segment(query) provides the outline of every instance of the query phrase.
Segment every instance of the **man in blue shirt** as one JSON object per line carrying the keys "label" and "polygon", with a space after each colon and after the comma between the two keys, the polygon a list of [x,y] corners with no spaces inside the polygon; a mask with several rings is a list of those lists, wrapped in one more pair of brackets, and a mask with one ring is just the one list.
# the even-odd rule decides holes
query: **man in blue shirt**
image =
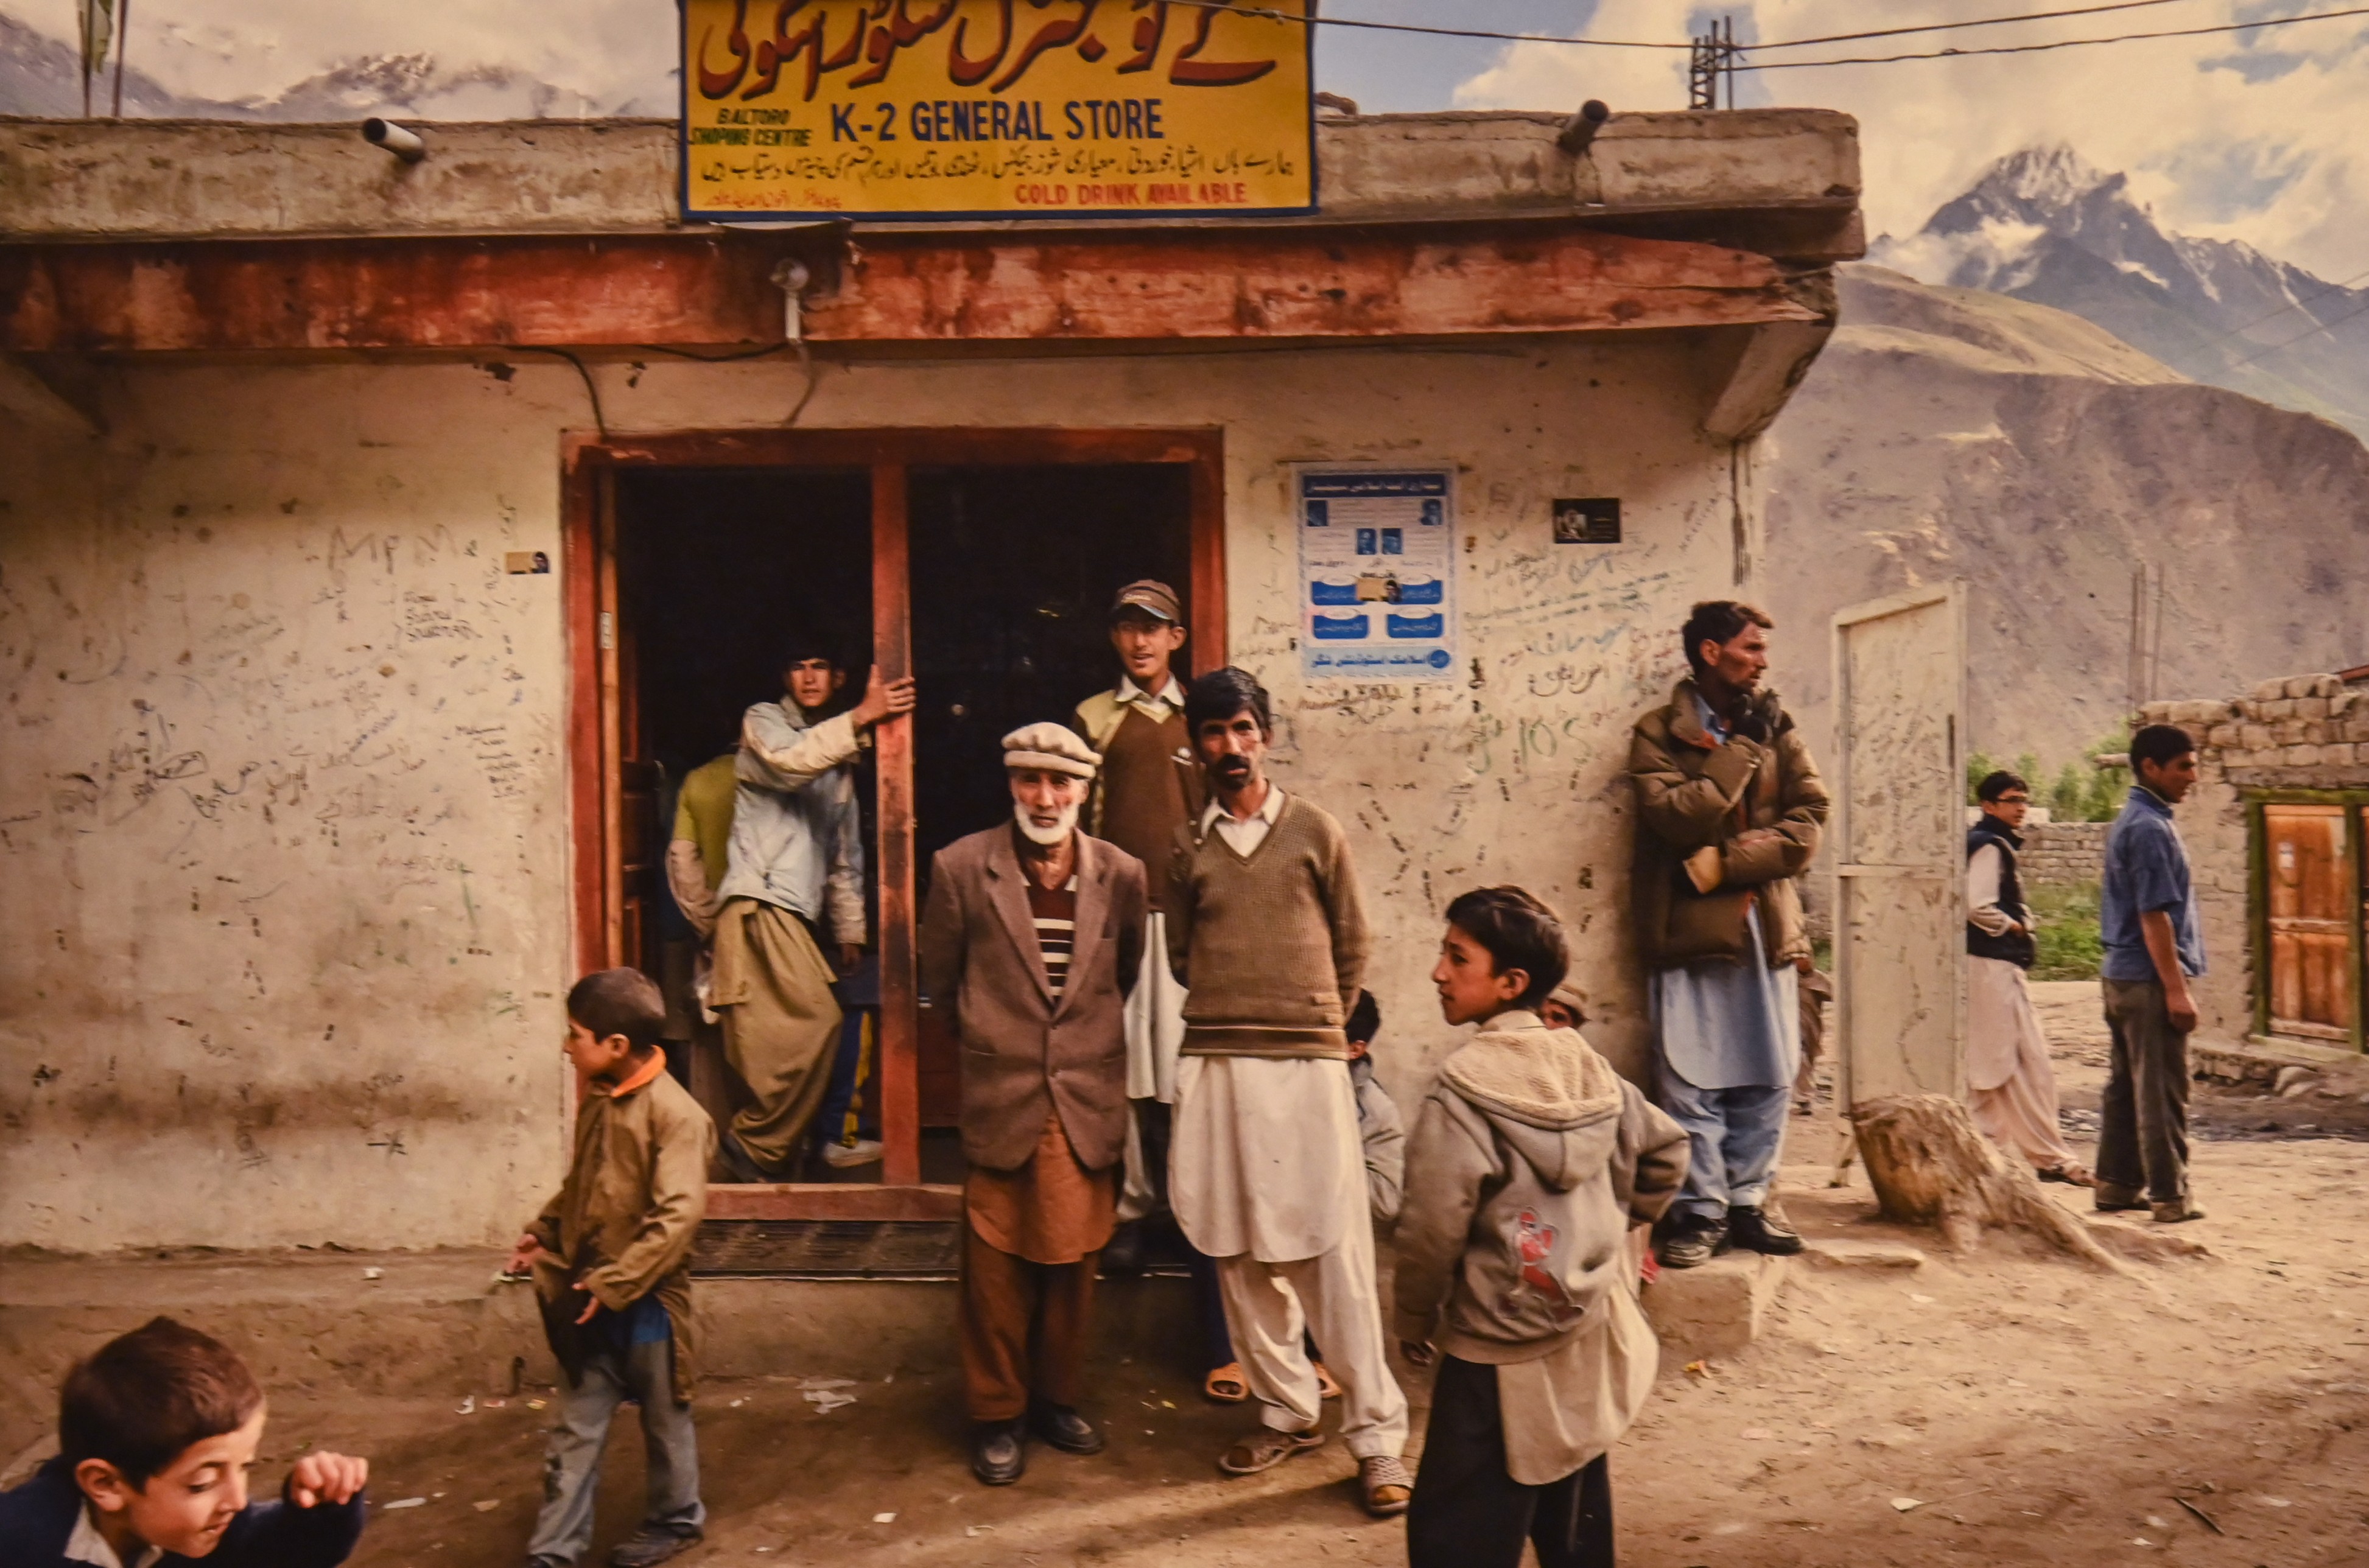
{"label": "man in blue shirt", "polygon": [[2150,724],[2135,733],[2129,750],[2134,783],[2107,837],[2101,903],[2103,1007],[2112,1037],[2110,1078],[2103,1095],[2095,1201],[2099,1210],[2150,1208],[2158,1222],[2179,1222],[2204,1217],[2192,1201],[2187,1182],[2188,1036],[2197,1025],[2197,1012],[2187,980],[2204,972],[2205,963],[2188,857],[2173,820],[2173,808],[2197,783],[2194,740],[2180,727]]}

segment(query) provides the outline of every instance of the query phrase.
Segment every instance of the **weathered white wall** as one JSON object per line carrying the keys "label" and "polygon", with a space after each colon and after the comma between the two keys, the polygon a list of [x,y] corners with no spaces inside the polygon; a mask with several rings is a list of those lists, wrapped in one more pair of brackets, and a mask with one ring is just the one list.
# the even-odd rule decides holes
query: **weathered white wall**
{"label": "weathered white wall", "polygon": [[[0,776],[0,850],[13,896],[0,905],[0,1241],[81,1250],[163,1243],[419,1245],[493,1241],[510,1233],[559,1173],[565,1091],[557,1046],[567,967],[564,634],[558,577],[503,577],[502,551],[556,548],[560,432],[590,425],[573,371],[526,361],[506,381],[471,365],[150,366],[111,372],[103,443],[0,429],[0,688],[6,690],[7,765]],[[1384,1080],[1407,1098],[1449,1043],[1426,982],[1445,901],[1471,885],[1519,880],[1565,910],[1605,1048],[1633,1068],[1645,1043],[1624,906],[1631,806],[1621,776],[1629,725],[1681,669],[1675,629],[1693,598],[1731,591],[1735,529],[1727,455],[1694,432],[1711,392],[1703,343],[1644,338],[1455,350],[1356,349],[830,367],[805,423],[1225,427],[1231,654],[1275,691],[1283,779],[1348,822],[1376,916]],[[1296,671],[1296,559],[1286,464],[1368,460],[1459,467],[1465,665],[1440,684],[1302,684]],[[598,370],[612,430],[719,428],[777,419],[798,392],[792,366],[655,364]],[[1558,494],[1622,497],[1627,544],[1553,545],[1548,503]]]}

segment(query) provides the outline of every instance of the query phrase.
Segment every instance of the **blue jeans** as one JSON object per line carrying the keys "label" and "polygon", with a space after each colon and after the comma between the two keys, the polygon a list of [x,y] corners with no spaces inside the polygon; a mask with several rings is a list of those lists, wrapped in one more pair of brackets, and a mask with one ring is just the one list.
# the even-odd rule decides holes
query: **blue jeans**
{"label": "blue jeans", "polygon": [[1688,1135],[1690,1156],[1687,1177],[1671,1212],[1722,1219],[1730,1206],[1759,1206],[1765,1202],[1776,1169],[1790,1108],[1790,1084],[1753,1085],[1717,1089],[1700,1089],[1679,1077],[1658,1049],[1655,1054],[1655,1100]]}

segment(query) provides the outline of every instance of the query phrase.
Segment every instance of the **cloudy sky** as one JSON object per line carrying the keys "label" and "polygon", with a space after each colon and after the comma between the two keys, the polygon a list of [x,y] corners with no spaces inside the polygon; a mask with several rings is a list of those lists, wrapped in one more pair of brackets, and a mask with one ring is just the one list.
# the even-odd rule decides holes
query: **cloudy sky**
{"label": "cloudy sky", "polygon": [[[1871,233],[1909,233],[1991,159],[2035,142],[2066,141],[2100,167],[2124,170],[2169,227],[2244,240],[2335,279],[2369,269],[2369,15],[2222,35],[2027,54],[1770,71],[1744,78],[1739,103],[1810,105],[1847,109],[1862,120]],[[349,0],[142,0],[133,6],[130,58],[177,92],[222,99],[269,95],[341,62],[373,55],[430,54],[447,71],[503,65],[579,96],[588,111],[665,112],[673,102],[674,6],[666,0],[410,0],[397,6]],[[1684,107],[1684,53],[1434,38],[1332,28],[1319,33],[1319,81],[1371,109],[1568,107],[1592,96],[1624,109]],[[1714,12],[1732,17],[1740,40],[1777,40],[2089,4],[2094,0],[1768,0],[1707,7],[1678,0],[1326,0],[1325,15],[1604,39],[1681,40]],[[2104,15],[1768,53],[1764,59],[1902,52],[2192,27],[2340,8],[2364,0],[2157,0]],[[0,10],[59,38],[71,35],[74,0],[0,0]]]}

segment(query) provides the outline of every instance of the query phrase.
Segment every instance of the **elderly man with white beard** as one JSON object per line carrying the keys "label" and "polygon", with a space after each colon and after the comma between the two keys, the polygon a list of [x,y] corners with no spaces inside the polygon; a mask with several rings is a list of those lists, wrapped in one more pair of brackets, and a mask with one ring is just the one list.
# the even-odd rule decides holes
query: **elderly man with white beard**
{"label": "elderly man with white beard", "polygon": [[922,986],[935,1007],[953,1009],[962,1049],[961,1132],[967,1162],[960,1328],[973,1472],[985,1485],[1011,1484],[1022,1476],[1030,1435],[1066,1453],[1093,1454],[1104,1447],[1103,1434],[1076,1408],[1099,1252],[1111,1236],[1127,1118],[1125,995],[1139,971],[1147,917],[1145,868],[1132,855],[1077,830],[1077,819],[1101,757],[1059,724],[1035,723],[1003,738],[1015,819],[959,840],[936,853],[919,943]]}

